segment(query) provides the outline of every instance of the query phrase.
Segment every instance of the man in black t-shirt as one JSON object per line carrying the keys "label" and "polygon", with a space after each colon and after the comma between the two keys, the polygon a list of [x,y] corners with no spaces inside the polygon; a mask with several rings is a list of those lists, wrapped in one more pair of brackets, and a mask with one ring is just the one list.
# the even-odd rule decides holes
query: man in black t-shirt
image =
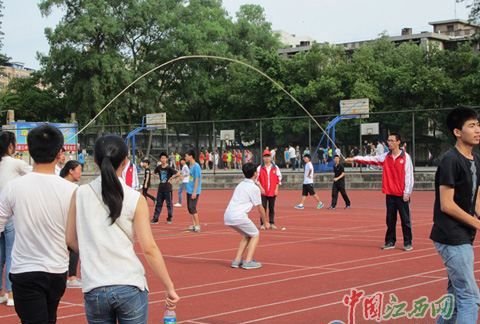
{"label": "man in black t-shirt", "polygon": [[168,165],[168,157],[167,153],[163,152],[160,155],[160,160],[161,164],[156,167],[154,171],[154,174],[159,176],[159,185],[157,195],[157,200],[153,217],[151,224],[157,224],[160,215],[162,210],[164,201],[166,202],[168,215],[167,219],[167,223],[170,224],[172,223],[173,214],[172,201],[172,187],[171,182],[180,175],[176,170]]}
{"label": "man in black t-shirt", "polygon": [[148,193],[148,189],[150,188],[151,182],[151,177],[150,162],[148,159],[144,159],[141,163],[141,167],[144,169],[144,177],[142,187],[142,193],[145,198],[150,198],[154,203],[155,205],[156,200],[154,196],[153,196]]}
{"label": "man in black t-shirt", "polygon": [[448,274],[448,292],[455,297],[455,309],[451,319],[438,318],[437,323],[477,323],[478,309],[480,302],[480,294],[474,274],[474,258],[473,243],[477,229],[480,229],[480,221],[478,217],[480,213],[480,200],[477,200],[480,181],[480,158],[473,152],[473,148],[480,143],[480,128],[477,113],[469,108],[458,108],[449,113],[447,120],[447,127],[456,139],[456,145],[442,156],[436,173],[435,186],[434,222],[430,237],[433,241],[438,252],[442,258]]}
{"label": "man in black t-shirt", "polygon": [[334,165],[334,176],[332,190],[332,200],[331,205],[328,209],[335,209],[337,204],[338,196],[339,191],[344,199],[346,205],[345,209],[350,209],[351,203],[345,189],[345,172],[343,164],[340,163],[340,157],[337,155],[335,155],[334,160],[335,164]]}

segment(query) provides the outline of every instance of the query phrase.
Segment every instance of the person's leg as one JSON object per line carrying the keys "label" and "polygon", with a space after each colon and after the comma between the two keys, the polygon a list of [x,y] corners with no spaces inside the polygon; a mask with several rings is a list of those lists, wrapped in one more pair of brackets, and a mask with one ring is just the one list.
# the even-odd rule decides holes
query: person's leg
{"label": "person's leg", "polygon": [[167,221],[172,221],[173,215],[172,197],[173,193],[171,192],[167,192],[166,194],[165,192],[165,197],[167,208],[168,215],[167,217]]}
{"label": "person's leg", "polygon": [[410,212],[409,206],[409,202],[406,202],[402,200],[404,199],[400,197],[397,199],[397,203],[401,221],[403,237],[404,242],[404,246],[412,245],[412,230]]}
{"label": "person's leg", "polygon": [[253,258],[254,254],[259,242],[259,235],[250,238],[247,247],[247,254],[245,260],[246,264],[247,263],[253,260]]}
{"label": "person's leg", "polygon": [[72,250],[69,249],[69,261],[68,276],[68,280],[73,280],[77,279],[77,269],[78,265],[79,255]]}
{"label": "person's leg", "polygon": [[44,324],[49,322],[49,315],[47,305],[47,296],[49,288],[48,279],[45,273],[41,272],[28,272],[26,273],[14,274],[10,273],[10,277],[14,294],[15,310],[22,323],[35,324]]}
{"label": "person's leg", "polygon": [[67,273],[61,274],[48,274],[49,280],[49,290],[47,293],[47,299],[48,321],[49,324],[56,324],[58,306],[61,299],[65,292],[66,286],[66,279]]}
{"label": "person's leg", "polygon": [[346,207],[350,207],[351,203],[346,191],[345,186],[341,185],[339,189],[340,192],[344,201],[345,201]]}
{"label": "person's leg", "polygon": [[187,194],[187,207],[190,214],[192,218],[194,228],[199,230],[200,228],[199,216],[197,210],[197,204],[199,199],[199,195],[197,195],[196,200],[192,199],[190,194]]}
{"label": "person's leg", "polygon": [[245,251],[246,251],[248,244],[250,240],[249,238],[244,236],[240,242],[236,255],[234,261],[238,263],[242,262],[242,259]]}
{"label": "person's leg", "polygon": [[[267,210],[268,200],[266,196],[263,195],[261,196],[262,206],[265,211],[266,214],[267,212]],[[260,216],[260,223],[262,227],[264,224],[262,219]]]}
{"label": "person's leg", "polygon": [[[476,282],[474,271],[474,254],[472,245],[468,244],[454,246],[435,243],[435,246],[442,258],[447,271],[451,286],[450,292],[454,292],[456,313],[456,323],[460,324],[477,323],[480,300],[480,294],[478,286]],[[455,323],[451,318],[449,322],[442,319],[436,323]]]}
{"label": "person's leg", "polygon": [[272,225],[274,225],[275,214],[275,210],[276,196],[272,197],[268,197],[269,215],[269,223]]}
{"label": "person's leg", "polygon": [[3,233],[5,238],[5,266],[6,286],[6,290],[8,294],[8,299],[13,299],[12,287],[12,283],[9,276],[12,262],[12,255],[13,247],[15,239],[15,230],[14,225],[12,220],[6,224],[5,229]]}
{"label": "person's leg", "polygon": [[119,324],[146,324],[148,319],[148,290],[141,290],[137,287],[131,286],[114,286],[111,291],[111,295],[115,301],[113,305],[114,307],[116,316]]}
{"label": "person's leg", "polygon": [[389,244],[390,243],[395,244],[396,242],[396,232],[397,212],[397,208],[396,197],[388,195],[386,195],[386,206],[387,210],[386,215],[386,219],[387,229],[385,237],[385,244]]}
{"label": "person's leg", "polygon": [[[0,235],[0,294],[1,292],[0,298],[3,297],[3,271],[6,261],[6,257],[5,240],[5,236],[3,232]],[[6,276],[8,277],[7,273]]]}
{"label": "person's leg", "polygon": [[107,295],[107,291],[110,287],[101,287],[92,290],[84,294],[85,315],[88,322],[89,323],[116,324],[116,316],[113,308],[109,300]]}
{"label": "person's leg", "polygon": [[332,188],[332,198],[331,207],[334,208],[336,207],[338,198],[338,187],[336,183],[333,183]]}
{"label": "person's leg", "polygon": [[163,205],[165,198],[165,193],[159,192],[157,194],[157,200],[154,213],[153,220],[153,221],[157,222],[162,211]]}
{"label": "person's leg", "polygon": [[142,191],[142,193],[145,198],[149,198],[150,199],[155,203],[156,200],[154,196],[150,195],[148,192],[148,188],[143,188]]}

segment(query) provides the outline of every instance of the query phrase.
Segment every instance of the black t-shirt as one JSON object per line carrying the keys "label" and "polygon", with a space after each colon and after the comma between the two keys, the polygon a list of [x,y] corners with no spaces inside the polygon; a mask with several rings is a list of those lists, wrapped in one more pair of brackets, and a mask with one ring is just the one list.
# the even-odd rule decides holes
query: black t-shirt
{"label": "black t-shirt", "polygon": [[172,185],[168,182],[173,175],[177,174],[177,171],[169,166],[168,166],[164,168],[160,165],[155,168],[154,173],[159,175],[160,180],[158,190],[158,192],[171,192],[172,190]]}
{"label": "black t-shirt", "polygon": [[151,170],[148,168],[146,169],[145,170],[143,182],[142,188],[149,188],[151,183]]}
{"label": "black t-shirt", "polygon": [[476,233],[475,229],[457,220],[441,211],[440,202],[440,185],[449,186],[454,188],[454,200],[456,204],[466,212],[474,217],[475,213],[475,207],[479,181],[480,169],[480,158],[474,153],[474,160],[470,160],[465,157],[454,147],[444,154],[438,167],[435,178],[435,193],[434,216],[434,223],[430,237],[434,241],[443,244],[451,245],[472,244],[475,238]]}
{"label": "black t-shirt", "polygon": [[[344,174],[344,168],[343,164],[339,163],[338,165],[334,165],[333,169],[335,178],[339,177],[343,172]],[[340,184],[345,184],[345,177],[342,178],[335,183]]]}

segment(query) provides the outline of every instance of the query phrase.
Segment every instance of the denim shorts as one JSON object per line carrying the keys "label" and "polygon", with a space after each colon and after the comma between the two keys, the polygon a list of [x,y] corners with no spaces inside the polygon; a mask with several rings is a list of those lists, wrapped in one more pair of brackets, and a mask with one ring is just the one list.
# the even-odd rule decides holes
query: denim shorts
{"label": "denim shorts", "polygon": [[137,286],[117,285],[96,288],[84,294],[86,315],[88,323],[113,323],[128,324],[146,324],[148,317],[148,290],[140,290]]}

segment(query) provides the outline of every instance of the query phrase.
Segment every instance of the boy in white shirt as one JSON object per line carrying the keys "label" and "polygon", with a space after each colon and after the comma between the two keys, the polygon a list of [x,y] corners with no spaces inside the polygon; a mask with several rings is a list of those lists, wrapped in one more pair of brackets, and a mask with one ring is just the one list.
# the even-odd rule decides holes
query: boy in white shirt
{"label": "boy in white shirt", "polygon": [[14,297],[15,309],[22,323],[55,323],[58,304],[65,291],[66,286],[68,263],[68,256],[65,233],[67,216],[72,195],[78,186],[60,177],[55,175],[55,167],[63,154],[62,149],[64,142],[63,134],[56,128],[46,124],[30,130],[27,139],[30,154],[35,163],[33,172],[8,182],[2,191],[0,198],[0,234],[9,219],[13,219],[15,230],[15,242],[12,253],[12,264],[10,274]]}
{"label": "boy in white shirt", "polygon": [[[249,219],[248,214],[254,206],[256,207],[261,216],[263,222],[268,230],[270,224],[265,219],[265,211],[262,205],[260,188],[255,184],[254,180],[257,176],[257,169],[255,165],[251,163],[246,163],[242,168],[245,179],[237,185],[229,204],[224,215],[224,220],[225,224],[240,233],[243,237],[241,241],[235,258],[231,264],[231,268],[256,269],[262,267],[261,263],[254,261],[253,257],[259,241],[259,232],[253,222]],[[242,257],[246,252],[246,258],[242,262]]]}
{"label": "boy in white shirt", "polygon": [[318,203],[317,205],[317,209],[322,209],[324,205],[317,194],[315,194],[313,176],[314,178],[314,170],[313,165],[311,161],[311,156],[307,154],[303,158],[305,164],[304,171],[304,179],[301,202],[295,206],[295,209],[304,209],[304,203],[308,195],[312,196],[316,199]]}

